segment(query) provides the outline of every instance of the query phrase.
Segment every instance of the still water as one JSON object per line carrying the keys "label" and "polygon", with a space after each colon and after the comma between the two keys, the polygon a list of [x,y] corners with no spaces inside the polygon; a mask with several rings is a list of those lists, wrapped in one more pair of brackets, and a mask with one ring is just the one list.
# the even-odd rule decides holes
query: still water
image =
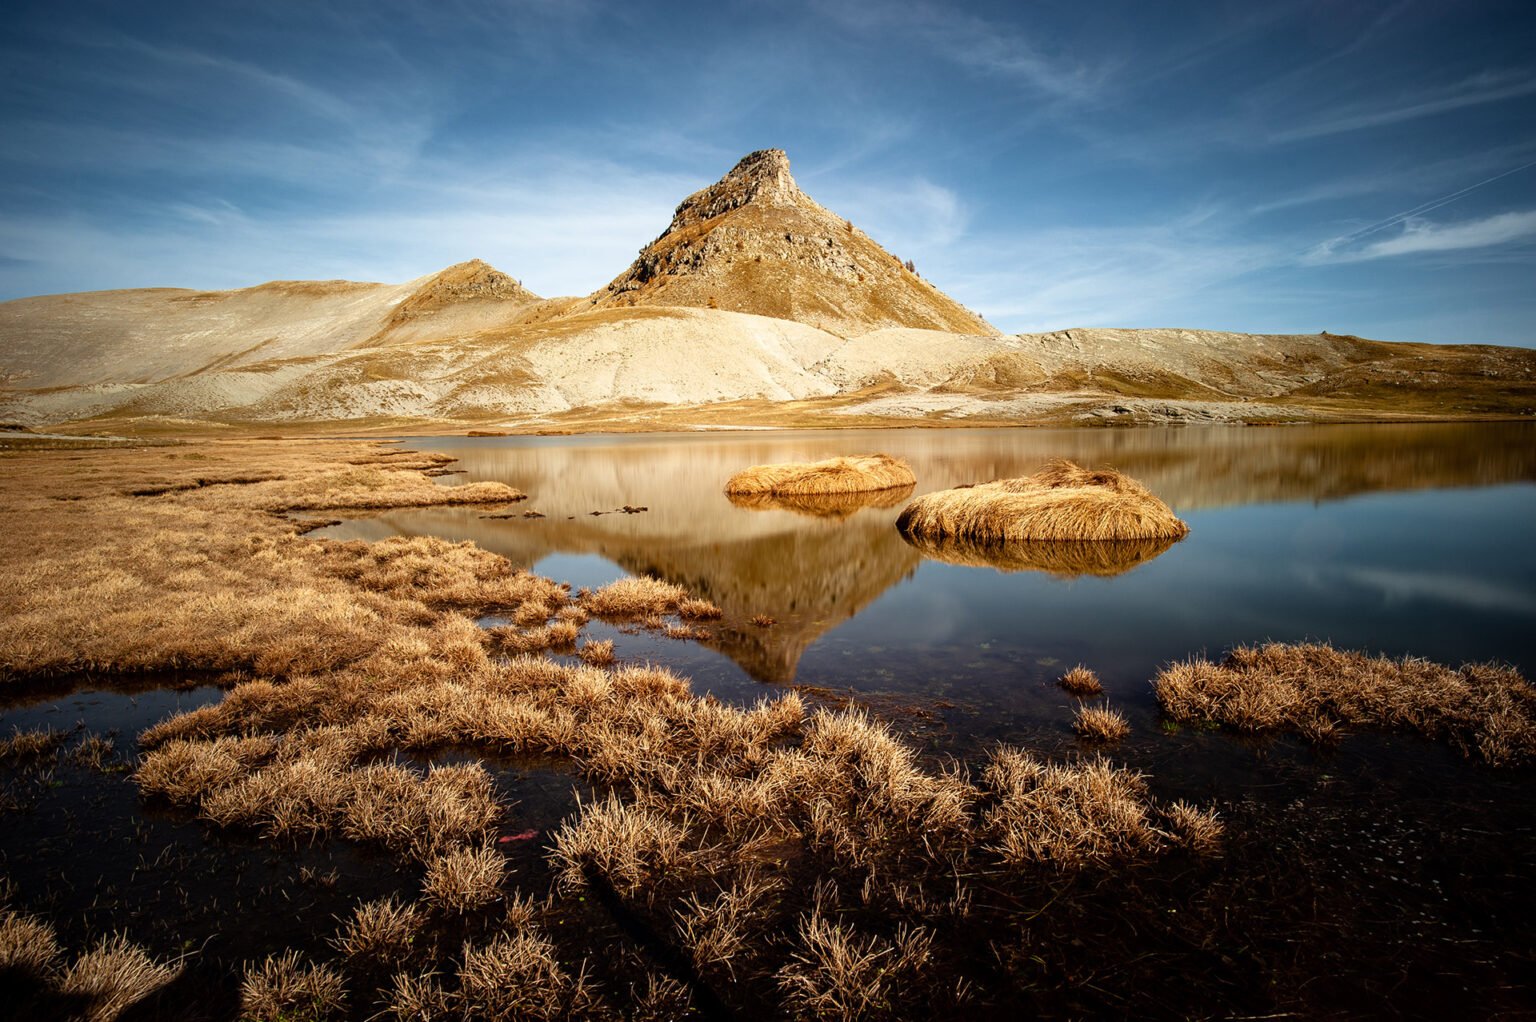
{"label": "still water", "polygon": [[[703,646],[640,635],[617,635],[619,656],[665,662],[692,677],[696,688],[736,699],[761,694],[763,684],[793,683],[982,707],[997,736],[1059,714],[1063,696],[1051,683],[1067,667],[1082,661],[1102,675],[1111,699],[1144,718],[1154,713],[1149,681],[1164,662],[1266,640],[1328,640],[1341,647],[1451,662],[1494,660],[1536,669],[1536,427],[1524,424],[1291,427],[1184,427],[1117,430],[876,430],[602,436],[411,439],[407,446],[452,454],[461,472],[444,482],[497,480],[524,490],[543,518],[491,519],[475,508],[403,511],[350,521],[315,535],[367,539],[422,534],[472,540],[527,567],[578,586],[596,586],[628,572],[657,574],[716,602],[728,615]],[[1123,470],[1147,485],[1192,526],[1179,543],[1086,555],[1079,549],[921,551],[905,541],[893,525],[906,495],[887,496],[867,506],[737,506],[721,492],[728,476],[748,465],[874,452],[906,458],[919,479],[914,493],[1029,473],[1054,456]],[[746,623],[758,613],[776,619],[769,629]]]}

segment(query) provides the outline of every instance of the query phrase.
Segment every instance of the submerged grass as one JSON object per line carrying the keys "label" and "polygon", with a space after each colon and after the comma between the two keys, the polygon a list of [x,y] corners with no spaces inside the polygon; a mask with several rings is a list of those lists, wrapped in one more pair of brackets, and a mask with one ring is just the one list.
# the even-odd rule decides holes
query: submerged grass
{"label": "submerged grass", "polygon": [[1242,731],[1294,730],[1315,740],[1329,739],[1346,727],[1371,727],[1415,732],[1450,743],[1495,765],[1512,765],[1536,759],[1536,689],[1513,668],[1490,664],[1466,664],[1456,669],[1413,657],[1395,659],[1337,650],[1326,644],[1270,644],[1259,647],[1237,647],[1219,664],[1200,657],[1163,667],[1153,682],[1162,711],[1177,721],[1210,721]]}
{"label": "submerged grass", "polygon": [[739,497],[752,495],[804,496],[858,493],[914,486],[916,478],[906,461],[881,454],[872,455],[836,457],[814,462],[771,464],[753,466],[735,474],[726,482],[725,493]]}
{"label": "submerged grass", "polygon": [[1034,475],[929,493],[908,504],[896,521],[902,534],[931,541],[952,538],[985,544],[1003,544],[1036,541],[1053,542],[1175,540],[1187,534],[1189,528],[1162,502],[1136,481],[1112,469],[1088,470],[1066,460],[1055,460]]}

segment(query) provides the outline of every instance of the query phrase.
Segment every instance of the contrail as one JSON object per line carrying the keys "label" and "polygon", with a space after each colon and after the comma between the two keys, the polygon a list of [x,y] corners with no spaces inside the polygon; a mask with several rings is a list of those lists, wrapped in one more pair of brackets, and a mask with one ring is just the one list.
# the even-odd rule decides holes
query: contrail
{"label": "contrail", "polygon": [[1453,201],[1475,190],[1512,175],[1536,166],[1536,159],[1521,166],[1512,169],[1395,215],[1346,235],[1340,236],[1323,243],[1321,247],[1332,248],[1355,241],[1419,215],[1429,212]]}

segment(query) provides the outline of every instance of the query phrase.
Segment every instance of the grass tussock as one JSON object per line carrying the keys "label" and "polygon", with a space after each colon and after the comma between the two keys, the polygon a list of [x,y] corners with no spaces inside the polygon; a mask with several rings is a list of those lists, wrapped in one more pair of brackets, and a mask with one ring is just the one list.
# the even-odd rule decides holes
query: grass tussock
{"label": "grass tussock", "polygon": [[482,908],[501,897],[501,886],[505,876],[505,858],[490,845],[477,848],[455,848],[429,863],[423,886],[423,895],[433,904],[448,913],[461,914]]}
{"label": "grass tussock", "polygon": [[1107,743],[1120,741],[1130,733],[1129,723],[1123,715],[1106,704],[1099,706],[1078,706],[1073,722],[1073,730],[1081,737],[1090,741],[1103,742]]}
{"label": "grass tussock", "polygon": [[60,978],[57,989],[63,997],[77,1000],[84,1005],[80,1016],[88,1022],[109,1022],[171,982],[180,974],[180,966],[158,963],[140,948],[119,935],[104,940],[76,960]]}
{"label": "grass tussock", "polygon": [[578,656],[586,663],[600,667],[612,665],[615,661],[614,644],[611,640],[590,640],[584,643],[578,652]]}
{"label": "grass tussock", "polygon": [[391,970],[404,966],[422,953],[417,941],[426,921],[424,912],[416,903],[404,904],[391,897],[361,904],[356,908],[352,917],[332,941],[332,945],[346,958],[353,969],[368,972]]}
{"label": "grass tussock", "polygon": [[1317,740],[1331,738],[1345,727],[1368,727],[1415,732],[1452,743],[1463,752],[1499,766],[1529,762],[1536,754],[1536,688],[1511,667],[1473,663],[1453,668],[1418,658],[1393,659],[1337,650],[1326,644],[1269,644],[1259,647],[1238,647],[1219,665],[1200,657],[1166,666],[1155,677],[1154,686],[1161,710],[1177,721],[1210,721],[1248,733],[1290,729]]}
{"label": "grass tussock", "polygon": [[510,1022],[602,1017],[602,1004],[583,967],[573,975],[558,962],[553,944],[533,928],[497,937],[478,947],[465,944],[459,978],[458,1006],[462,1017],[490,1022]]}
{"label": "grass tussock", "polygon": [[954,537],[982,545],[1027,542],[1176,540],[1187,534],[1189,528],[1161,501],[1134,480],[1112,469],[1088,470],[1068,461],[1056,460],[1034,475],[930,493],[907,505],[896,522],[902,534],[932,540]]}
{"label": "grass tussock", "polygon": [[608,618],[632,618],[676,612],[682,603],[691,598],[684,587],[649,576],[627,576],[602,587],[581,599],[581,607],[593,615]]}
{"label": "grass tussock", "polygon": [[62,953],[53,927],[42,920],[6,909],[0,909],[0,973],[18,973],[36,980],[44,980],[57,974],[62,958]]}
{"label": "grass tussock", "polygon": [[729,495],[807,496],[858,493],[913,486],[917,481],[907,462],[882,454],[838,457],[815,462],[774,464],[753,466],[735,474],[727,482],[725,492]]}
{"label": "grass tussock", "polygon": [[14,730],[10,737],[0,740],[0,764],[30,764],[53,758],[68,738],[68,733],[49,728],[27,730]]}
{"label": "grass tussock", "polygon": [[886,1019],[904,1017],[898,1006],[907,1000],[904,988],[919,986],[932,954],[933,936],[922,928],[900,927],[892,940],[858,932],[854,927],[831,920],[816,909],[801,919],[797,931],[798,942],[790,962],[778,972],[778,981],[788,1006],[799,1017],[826,1019]]}
{"label": "grass tussock", "polygon": [[1095,672],[1080,663],[1066,672],[1057,680],[1061,687],[1070,693],[1081,698],[1102,694],[1104,690],[1100,680]]}
{"label": "grass tussock", "polygon": [[267,958],[262,964],[247,967],[240,988],[242,1022],[323,1022],[328,1019],[341,1017],[345,1011],[346,995],[343,978],[331,968],[318,964],[306,964],[297,952],[289,951]]}
{"label": "grass tussock", "polygon": [[1140,856],[1161,846],[1165,838],[1155,825],[1155,809],[1141,774],[1113,767],[1101,757],[1076,764],[1044,764],[1020,749],[1002,747],[994,754],[982,781],[993,801],[985,816],[985,827],[1003,861],[1014,866],[1049,864],[1070,869]]}

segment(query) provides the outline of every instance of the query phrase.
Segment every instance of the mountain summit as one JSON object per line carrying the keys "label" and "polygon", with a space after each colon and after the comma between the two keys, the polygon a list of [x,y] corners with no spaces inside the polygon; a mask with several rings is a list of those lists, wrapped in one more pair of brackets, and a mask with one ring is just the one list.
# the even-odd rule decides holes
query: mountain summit
{"label": "mountain summit", "polygon": [[815,203],[795,183],[784,151],[771,148],[750,153],[717,182],[683,200],[666,231],[642,250],[627,271],[589,298],[589,305],[601,308],[636,306],[685,306],[726,310],[799,321],[847,338],[887,327],[923,328],[970,334],[996,334],[997,330],[922,279],[851,223]]}

